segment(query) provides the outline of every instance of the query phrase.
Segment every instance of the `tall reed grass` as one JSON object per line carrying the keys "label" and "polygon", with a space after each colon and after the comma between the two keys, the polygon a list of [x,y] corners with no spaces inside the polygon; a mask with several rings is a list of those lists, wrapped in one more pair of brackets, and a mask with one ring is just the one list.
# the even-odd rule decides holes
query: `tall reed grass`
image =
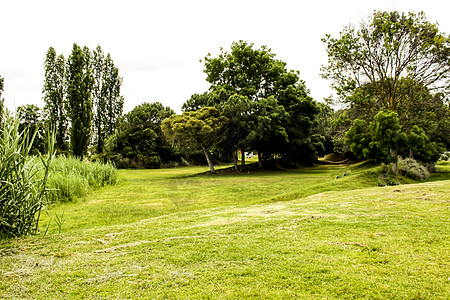
{"label": "tall reed grass", "polygon": [[[51,165],[53,159],[53,155],[40,156],[30,156],[30,151],[36,134],[29,135],[28,129],[19,132],[19,120],[7,114],[4,114],[0,126],[0,237],[8,236],[20,236],[32,233],[37,231],[40,213],[46,202],[46,187]],[[48,146],[49,153],[53,153],[54,136],[48,138]]]}
{"label": "tall reed grass", "polygon": [[36,233],[42,209],[49,203],[69,201],[86,194],[89,189],[116,183],[116,168],[111,164],[90,163],[76,159],[62,156],[54,158],[54,146],[55,138],[53,134],[49,134],[47,149],[49,154],[45,155],[31,156],[30,152],[36,133],[30,135],[28,129],[19,132],[19,120],[5,113],[0,124],[0,238],[4,237],[19,236]]}
{"label": "tall reed grass", "polygon": [[82,161],[73,157],[58,156],[54,160],[50,169],[51,173],[48,179],[47,187],[48,189],[48,200],[51,202],[63,202],[72,201],[78,197],[83,197],[90,189],[108,185],[115,184],[117,179],[116,170],[113,164],[109,163],[104,164]]}

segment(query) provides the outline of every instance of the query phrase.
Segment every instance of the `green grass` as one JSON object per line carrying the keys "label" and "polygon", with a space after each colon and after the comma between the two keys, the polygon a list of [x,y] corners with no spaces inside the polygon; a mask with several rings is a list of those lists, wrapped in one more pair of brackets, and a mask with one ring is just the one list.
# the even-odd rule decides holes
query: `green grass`
{"label": "green grass", "polygon": [[[49,215],[65,213],[61,235],[53,224],[48,234],[0,242],[0,298],[57,299],[63,298],[116,299],[260,299],[447,299],[450,292],[450,224],[449,215],[450,191],[449,164],[440,164],[441,172],[429,182],[388,187],[376,187],[376,167],[368,164],[348,166],[322,166],[297,170],[215,175],[190,176],[207,170],[201,167],[160,170],[123,170],[118,173],[119,184],[90,192],[83,200],[52,207]],[[338,179],[334,178],[347,170],[350,175]]]}
{"label": "green grass", "polygon": [[[119,179],[118,184],[93,191],[83,200],[77,202],[60,205],[50,208],[50,216],[44,215],[40,224],[46,226],[52,218],[63,213],[67,221],[63,229],[66,231],[83,229],[104,225],[129,223],[148,218],[176,212],[236,205],[246,205],[291,200],[327,191],[347,190],[375,186],[377,182],[376,175],[370,173],[378,168],[366,163],[362,165],[342,166],[318,166],[314,168],[306,168],[282,171],[250,171],[235,173],[231,172],[216,175],[204,174],[208,169],[204,167],[196,167],[173,169],[143,170],[117,170]],[[50,233],[60,230],[52,220],[49,227]],[[341,175],[346,171],[351,175],[337,179],[336,175]]]}

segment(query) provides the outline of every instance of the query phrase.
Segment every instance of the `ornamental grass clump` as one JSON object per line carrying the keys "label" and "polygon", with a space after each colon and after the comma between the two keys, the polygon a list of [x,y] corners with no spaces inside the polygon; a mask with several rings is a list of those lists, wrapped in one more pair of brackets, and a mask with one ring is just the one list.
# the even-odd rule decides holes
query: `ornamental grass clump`
{"label": "ornamental grass clump", "polygon": [[422,180],[426,179],[430,177],[430,173],[425,166],[424,166],[412,158],[400,158],[398,162],[400,173],[407,177],[417,180]]}
{"label": "ornamental grass clump", "polygon": [[23,131],[19,131],[19,120],[10,116],[5,114],[0,125],[0,237],[17,237],[37,232],[38,224],[41,210],[45,204],[47,192],[46,187],[53,156],[54,135],[48,139],[48,151],[51,155],[41,156],[30,156],[30,152],[36,133],[30,135],[27,128]]}

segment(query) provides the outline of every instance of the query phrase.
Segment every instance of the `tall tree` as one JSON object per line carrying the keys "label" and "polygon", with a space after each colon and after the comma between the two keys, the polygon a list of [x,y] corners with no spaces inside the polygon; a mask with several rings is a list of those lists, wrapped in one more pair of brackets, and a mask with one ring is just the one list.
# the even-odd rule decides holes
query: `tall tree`
{"label": "tall tree", "polygon": [[73,155],[82,159],[86,153],[91,134],[92,110],[92,102],[91,97],[93,82],[94,82],[92,73],[90,67],[90,56],[89,49],[86,47],[82,48],[74,43],[72,52],[68,60],[67,80],[68,80],[67,96],[69,107],[69,115],[71,122],[71,146]]}
{"label": "tall tree", "polygon": [[[399,135],[383,134],[383,143],[379,143],[377,147],[368,147],[363,143],[368,139],[348,138],[359,135],[358,130],[363,128],[363,121],[355,121],[347,136],[354,153],[359,154],[358,148],[365,149],[365,157],[370,151],[372,157],[384,157],[398,154],[399,146],[410,146],[410,153],[425,153],[416,147],[425,143],[414,143],[415,138],[406,139],[405,136],[422,136],[423,130],[431,134],[436,134],[436,127],[445,128],[445,126],[429,126],[429,120],[434,123],[435,117],[427,120],[431,115],[440,115],[445,119],[438,124],[448,124],[448,110],[443,103],[445,99],[439,97],[439,91],[444,91],[450,77],[450,39],[438,30],[438,26],[427,21],[423,13],[401,13],[395,12],[374,12],[371,17],[357,28],[350,26],[345,27],[338,38],[333,38],[328,34],[323,41],[327,44],[328,64],[322,68],[322,77],[333,80],[333,87],[337,92],[340,101],[349,105],[350,114],[355,118],[362,119],[366,124],[376,124],[382,120],[391,120],[385,123],[393,126],[395,118],[399,125]],[[431,150],[423,158],[432,160],[440,150],[440,146],[433,141],[427,145]],[[396,157],[390,157],[383,160],[393,162],[395,167]],[[424,107],[432,109],[429,113],[420,113]],[[388,117],[386,110],[396,114]],[[438,142],[445,143],[448,137]],[[399,144],[399,138],[404,141]],[[389,137],[392,141],[385,141]],[[434,97],[432,91],[437,93]]]}
{"label": "tall tree", "polygon": [[161,126],[165,136],[170,140],[189,151],[196,151],[201,150],[205,156],[212,174],[215,170],[210,155],[210,148],[218,143],[223,139],[222,128],[229,120],[217,109],[213,107],[204,107],[199,110],[195,111],[182,112],[182,115],[174,115],[163,121]]}
{"label": "tall tree", "polygon": [[403,78],[408,78],[412,89],[416,84],[431,89],[441,89],[445,87],[445,83],[450,77],[450,39],[446,37],[444,33],[440,33],[436,24],[433,24],[426,20],[424,13],[402,13],[395,12],[376,12],[366,21],[361,23],[358,29],[351,26],[345,27],[338,38],[332,38],[329,34],[322,40],[327,44],[328,64],[322,68],[322,77],[333,80],[333,87],[344,100],[356,88],[370,83],[384,109],[395,111],[408,105],[411,98],[406,96],[410,90],[401,87]]}
{"label": "tall tree", "polygon": [[66,95],[67,82],[66,81],[66,64],[64,56],[62,55],[57,56],[55,49],[51,46],[47,52],[44,64],[45,72],[45,77],[43,89],[45,106],[44,109],[47,121],[50,127],[55,131],[56,137],[56,147],[60,150],[64,151],[68,150],[68,133],[69,123],[67,102]]}
{"label": "tall tree", "polygon": [[[312,98],[308,96],[308,92],[303,81],[299,80],[298,72],[286,70],[286,63],[275,58],[275,54],[264,45],[259,49],[254,49],[254,45],[243,41],[232,43],[230,53],[222,50],[218,57],[212,57],[209,53],[204,60],[204,71],[207,75],[207,81],[212,84],[208,98],[198,97],[189,102],[189,106],[198,106],[198,102],[207,99],[207,104],[226,110],[226,116],[231,120],[230,125],[233,129],[230,134],[239,134],[228,140],[234,141],[233,150],[238,146],[242,152],[252,148],[258,150],[259,159],[265,158],[270,159],[278,156],[303,157],[298,151],[303,151],[305,147],[299,147],[310,134],[309,130],[313,126],[315,117],[319,110]],[[242,107],[230,109],[234,105],[242,105]],[[234,94],[241,97],[231,98]],[[214,94],[219,95],[213,98]]]}
{"label": "tall tree", "polygon": [[93,52],[93,63],[94,79],[93,94],[95,111],[94,112],[94,127],[96,138],[97,153],[101,153],[103,152],[106,139],[114,133],[118,119],[122,115],[123,107],[123,98],[120,94],[122,79],[119,75],[118,69],[114,64],[109,53],[105,56],[99,45]]}

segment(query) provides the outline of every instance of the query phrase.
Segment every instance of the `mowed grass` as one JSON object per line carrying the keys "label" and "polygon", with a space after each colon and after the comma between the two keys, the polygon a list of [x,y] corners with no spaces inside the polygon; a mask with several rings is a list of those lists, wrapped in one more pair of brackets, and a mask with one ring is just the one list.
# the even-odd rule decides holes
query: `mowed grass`
{"label": "mowed grass", "polygon": [[[366,162],[361,164],[333,166],[322,165],[311,168],[294,169],[281,171],[258,171],[228,172],[212,175],[207,172],[207,167],[195,167],[171,169],[145,170],[118,170],[118,183],[113,186],[109,186],[93,191],[83,199],[49,208],[48,214],[44,214],[40,223],[42,232],[49,223],[49,233],[60,231],[55,221],[63,215],[62,231],[78,230],[99,226],[128,223],[170,213],[215,207],[221,207],[233,205],[245,205],[292,200],[327,191],[347,190],[375,186],[377,183],[376,176],[372,174],[378,168]],[[338,179],[335,178],[346,172],[349,175]]]}
{"label": "mowed grass", "polygon": [[[443,172],[437,181],[388,187],[375,187],[374,167],[369,165],[326,166],[281,172],[260,172],[231,175],[191,175],[202,172],[205,168],[184,168],[168,170],[136,170],[119,172],[119,185],[97,190],[75,203],[52,208],[50,215],[63,209],[67,218],[59,235],[54,227],[47,234],[0,242],[0,297],[23,299],[261,299],[448,299],[450,294],[450,181]],[[334,177],[347,171],[350,175],[338,179]],[[448,170],[449,164],[441,166]],[[90,219],[102,217],[107,220]]]}

